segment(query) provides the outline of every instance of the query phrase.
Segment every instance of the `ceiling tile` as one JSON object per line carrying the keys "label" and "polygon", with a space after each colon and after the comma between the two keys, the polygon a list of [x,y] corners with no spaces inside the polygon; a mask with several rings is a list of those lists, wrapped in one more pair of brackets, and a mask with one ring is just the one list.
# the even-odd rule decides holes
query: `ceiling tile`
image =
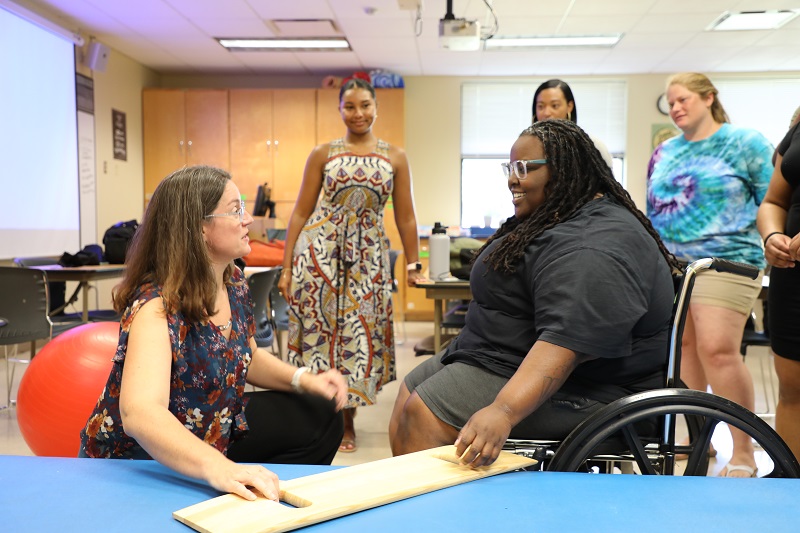
{"label": "ceiling tile", "polygon": [[750,70],[771,70],[779,68],[781,65],[797,55],[794,51],[788,50],[783,47],[761,46],[753,46],[741,50],[733,57],[720,63],[717,68],[720,72],[735,72],[740,71],[744,68]]}
{"label": "ceiling tile", "polygon": [[656,0],[638,0],[634,3],[629,0],[605,0],[601,1],[591,0],[576,0],[575,4],[570,12],[570,17],[599,16],[619,15],[628,16],[640,16],[646,13],[657,3]]}
{"label": "ceiling tile", "polygon": [[261,18],[266,20],[273,19],[301,19],[305,18],[310,19],[335,19],[335,14],[330,8],[328,0],[246,0],[251,7]]}
{"label": "ceiling tile", "polygon": [[192,19],[192,23],[207,35],[213,37],[266,38],[275,37],[273,31],[260,19],[256,17],[251,17],[247,19],[235,18],[196,18]]}
{"label": "ceiling tile", "polygon": [[107,14],[121,21],[131,18],[143,18],[176,19],[183,18],[183,15],[164,0],[140,0],[130,1],[86,0],[86,2],[93,5]]}
{"label": "ceiling tile", "polygon": [[641,16],[632,15],[622,16],[604,16],[582,17],[570,17],[564,24],[561,29],[560,34],[571,35],[579,35],[613,33],[623,33],[630,28],[635,26],[637,22],[641,19]]}
{"label": "ceiling tile", "polygon": [[742,2],[739,0],[657,0],[650,8],[649,13],[658,15],[669,14],[683,15],[684,14],[701,12],[713,14],[712,19],[719,15],[726,10],[737,10],[737,5]]}
{"label": "ceiling tile", "polygon": [[[342,18],[338,19],[338,25],[344,33],[355,39],[363,37],[367,38],[384,37],[388,38],[403,37],[412,40],[415,36],[415,28],[413,18],[402,18],[382,19],[370,19],[368,24],[365,25],[365,20],[358,18]],[[390,42],[380,47],[385,48],[390,47]]]}
{"label": "ceiling tile", "polygon": [[694,13],[677,15],[671,14],[650,14],[643,17],[638,23],[632,27],[632,31],[637,32],[656,33],[693,31],[691,32],[702,32],[713,21],[716,15],[712,13]]}
{"label": "ceiling tile", "polygon": [[343,35],[332,19],[318,19],[310,20],[304,19],[300,20],[294,19],[273,19],[267,22],[270,26],[275,28],[277,36],[284,37],[329,37]]}
{"label": "ceiling tile", "polygon": [[548,35],[555,34],[559,29],[562,19],[561,17],[552,17],[542,16],[540,17],[515,17],[502,20],[499,26],[498,36]]}
{"label": "ceiling tile", "polygon": [[[193,20],[200,18],[210,19],[213,18],[233,18],[244,19],[258,15],[245,0],[164,0],[164,2],[172,7],[175,11],[181,13],[186,19]],[[107,0],[101,0],[105,3],[120,3],[120,1],[114,2]]]}

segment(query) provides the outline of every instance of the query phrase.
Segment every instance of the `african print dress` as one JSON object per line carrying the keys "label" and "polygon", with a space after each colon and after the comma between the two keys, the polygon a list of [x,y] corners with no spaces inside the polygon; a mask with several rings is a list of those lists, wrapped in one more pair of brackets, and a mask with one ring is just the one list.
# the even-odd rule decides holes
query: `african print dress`
{"label": "african print dress", "polygon": [[309,366],[315,373],[337,367],[349,382],[348,408],[373,404],[381,387],[396,378],[391,296],[392,284],[388,255],[389,245],[384,229],[383,209],[393,190],[393,170],[389,157],[389,144],[379,140],[375,152],[367,155],[356,155],[347,151],[343,138],[332,142],[323,173],[323,193],[318,207],[303,227],[294,249],[288,342],[290,362],[297,366]]}

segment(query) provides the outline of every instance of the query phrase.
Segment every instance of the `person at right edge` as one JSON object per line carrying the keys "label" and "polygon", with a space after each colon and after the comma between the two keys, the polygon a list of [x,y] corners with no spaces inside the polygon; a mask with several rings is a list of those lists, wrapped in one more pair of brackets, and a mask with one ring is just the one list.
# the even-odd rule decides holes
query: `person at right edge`
{"label": "person at right edge", "polygon": [[796,269],[796,262],[800,257],[800,175],[800,107],[792,118],[790,129],[777,148],[775,166],[766,196],[758,211],[758,227],[764,242],[766,260],[771,266],[768,302],[768,317],[769,335],[779,387],[779,391],[775,423],[777,431],[792,451],[796,458],[800,458],[800,329],[797,325],[800,318],[800,269]]}
{"label": "person at right edge", "polygon": [[[764,197],[772,170],[771,158],[773,149],[768,140],[757,131],[732,125],[718,97],[718,91],[705,75],[697,73],[679,73],[669,79],[666,92],[672,120],[683,133],[660,144],[653,153],[648,166],[647,213],[668,248],[682,263],[712,257],[753,265],[761,269],[765,266],[760,236],[756,228],[756,212]],[[682,344],[681,378],[689,388],[704,391],[710,385],[713,392],[753,411],[754,407],[754,390],[752,378],[739,352],[744,326],[761,288],[762,271],[755,281],[733,274],[708,271],[698,277],[692,293]],[[755,477],[757,472],[753,444],[749,436],[738,429],[731,428],[733,445],[732,458],[718,475],[729,477]],[[717,452],[711,447],[708,454],[713,455]]]}

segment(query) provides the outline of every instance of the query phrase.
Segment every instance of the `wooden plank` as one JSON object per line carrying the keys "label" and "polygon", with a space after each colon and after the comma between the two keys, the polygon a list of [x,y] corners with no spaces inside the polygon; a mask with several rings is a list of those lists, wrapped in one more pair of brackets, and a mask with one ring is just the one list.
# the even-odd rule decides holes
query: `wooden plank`
{"label": "wooden plank", "polygon": [[251,532],[256,533],[278,533],[292,530],[470,481],[535,465],[535,460],[503,452],[492,465],[475,469],[459,464],[453,445],[432,449],[281,482],[280,500],[295,507],[291,507],[263,498],[251,502],[230,494],[208,500],[173,513],[173,518],[203,533]]}

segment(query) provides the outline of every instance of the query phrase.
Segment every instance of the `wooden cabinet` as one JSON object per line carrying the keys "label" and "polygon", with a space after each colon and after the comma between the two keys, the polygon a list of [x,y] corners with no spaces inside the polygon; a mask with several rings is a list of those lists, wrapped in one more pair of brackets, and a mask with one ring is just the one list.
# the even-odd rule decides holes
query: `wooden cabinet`
{"label": "wooden cabinet", "polygon": [[288,220],[297,197],[302,180],[306,159],[316,143],[316,90],[312,89],[231,89],[230,94],[230,170],[234,181],[246,197],[248,207],[252,210],[258,184],[268,182],[272,190],[272,200],[276,202],[276,214],[279,219]]}
{"label": "wooden cabinet", "polygon": [[144,89],[143,94],[144,188],[146,202],[163,178],[174,171],[187,165],[207,164],[228,170],[230,164],[228,134],[228,90],[219,90]]}

